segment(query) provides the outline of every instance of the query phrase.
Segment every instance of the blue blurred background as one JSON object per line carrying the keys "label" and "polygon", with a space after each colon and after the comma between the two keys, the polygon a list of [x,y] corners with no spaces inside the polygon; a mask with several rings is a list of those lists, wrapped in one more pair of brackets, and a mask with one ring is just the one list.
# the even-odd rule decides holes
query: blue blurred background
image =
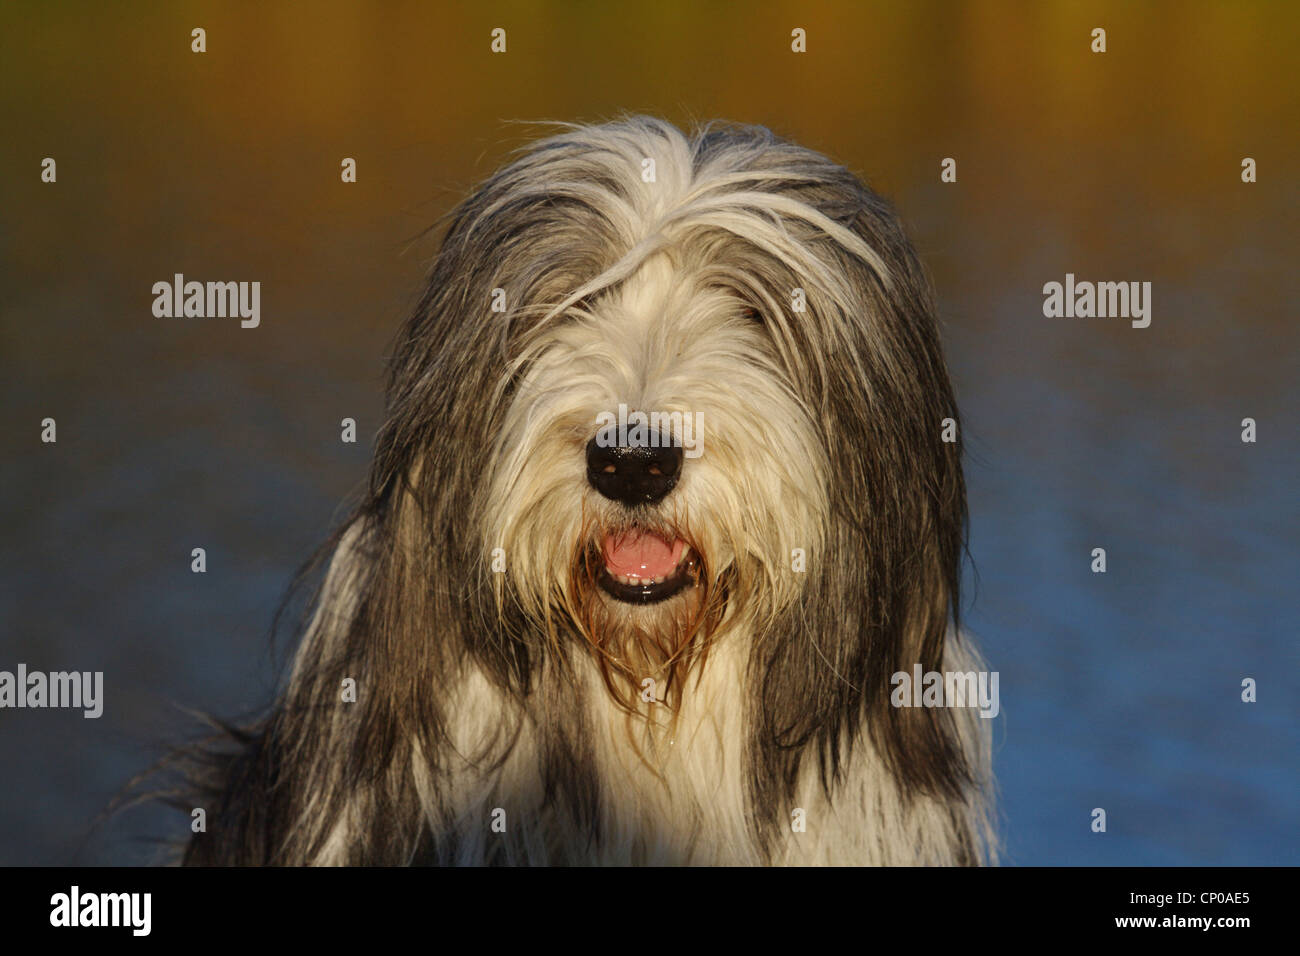
{"label": "blue blurred background", "polygon": [[[184,838],[189,819],[148,805],[90,825],[126,780],[195,728],[181,707],[238,716],[266,704],[275,684],[269,622],[294,571],[328,533],[363,476],[380,416],[383,357],[436,247],[420,234],[532,132],[509,119],[601,120],[625,111],[657,113],[682,125],[712,117],[760,123],[844,162],[897,203],[937,284],[949,357],[966,426],[972,522],[966,617],[1002,681],[996,759],[1009,864],[1295,864],[1300,843],[1297,616],[1297,240],[1300,164],[1294,49],[1300,6],[1268,3],[945,3],[711,4],[664,0],[620,9],[597,3],[214,5],[5,4],[0,9],[0,521],[0,669],[104,670],[106,711],[97,722],[68,711],[0,710],[0,864],[135,863],[156,859],[156,837]],[[151,285],[173,275],[262,281],[262,324],[153,318]],[[1142,331],[1119,319],[1044,319],[1041,287],[1070,271],[1081,279],[1153,282],[1153,321]],[[337,423],[356,418],[364,440],[342,445]],[[358,183],[339,183],[342,157],[358,158]],[[190,573],[191,548],[207,548],[208,574]],[[57,419],[58,444],[39,442],[39,421]],[[489,52],[491,28],[507,29],[507,53]],[[40,183],[40,161],[57,159],[58,183]],[[189,52],[193,27],[206,28],[208,53]],[[957,159],[957,183],[938,181],[943,157]],[[807,30],[808,53],[790,52],[791,28]],[[1090,832],[1092,808],[1107,809],[1108,833]],[[1244,156],[1258,160],[1259,182],[1241,183]],[[1241,443],[1242,418],[1258,421],[1258,443]],[[1107,29],[1108,52],[1090,52],[1092,28]],[[1107,549],[1108,573],[1089,571],[1094,547]],[[1258,703],[1240,701],[1244,677],[1258,680]]]}

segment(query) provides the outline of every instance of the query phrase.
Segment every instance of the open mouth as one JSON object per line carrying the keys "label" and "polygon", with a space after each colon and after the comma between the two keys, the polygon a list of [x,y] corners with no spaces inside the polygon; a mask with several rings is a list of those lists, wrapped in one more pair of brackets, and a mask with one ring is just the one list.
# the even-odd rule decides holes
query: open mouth
{"label": "open mouth", "polygon": [[668,599],[697,581],[699,563],[692,549],[681,539],[668,539],[647,531],[632,530],[607,536],[602,541],[601,554],[603,566],[598,576],[598,582],[603,590],[619,601],[635,604],[651,604]]}

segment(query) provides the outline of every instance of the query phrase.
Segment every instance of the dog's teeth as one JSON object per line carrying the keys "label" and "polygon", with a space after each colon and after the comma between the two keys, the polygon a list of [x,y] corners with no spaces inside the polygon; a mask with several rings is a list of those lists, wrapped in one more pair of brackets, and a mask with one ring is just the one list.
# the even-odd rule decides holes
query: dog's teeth
{"label": "dog's teeth", "polygon": [[663,576],[659,576],[652,579],[654,580],[651,582],[655,584],[660,584],[664,582],[666,578]]}

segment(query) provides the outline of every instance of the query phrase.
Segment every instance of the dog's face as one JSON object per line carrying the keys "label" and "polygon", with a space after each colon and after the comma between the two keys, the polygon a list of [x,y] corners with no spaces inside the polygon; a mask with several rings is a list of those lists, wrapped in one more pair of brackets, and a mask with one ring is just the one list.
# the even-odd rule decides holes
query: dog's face
{"label": "dog's face", "polygon": [[[721,626],[769,617],[790,603],[801,578],[792,568],[792,554],[820,553],[826,504],[823,441],[795,373],[784,361],[754,290],[727,280],[738,263],[728,257],[730,241],[701,242],[704,237],[668,227],[662,249],[649,255],[620,283],[595,292],[528,330],[516,359],[521,369],[493,454],[484,545],[503,548],[511,579],[528,611],[540,619],[552,612],[578,628],[629,687],[651,677],[662,689],[702,651]],[[640,184],[650,196],[658,184]]]}
{"label": "dog's face", "polygon": [[535,662],[574,643],[595,654],[614,699],[630,705],[647,677],[671,704],[712,643],[737,633],[755,644],[751,689],[761,709],[798,712],[775,736],[828,732],[886,694],[891,671],[939,659],[956,583],[964,510],[958,446],[939,437],[956,414],[937,336],[928,285],[893,212],[851,174],[818,154],[749,128],[707,130],[689,138],[659,120],[639,119],[567,132],[538,144],[493,177],[458,210],[433,269],[425,300],[403,333],[392,374],[389,424],[381,437],[374,488],[382,501],[396,476],[409,475],[421,515],[409,541],[439,541],[431,616],[483,622],[493,636],[466,635],[492,671],[524,687]]}

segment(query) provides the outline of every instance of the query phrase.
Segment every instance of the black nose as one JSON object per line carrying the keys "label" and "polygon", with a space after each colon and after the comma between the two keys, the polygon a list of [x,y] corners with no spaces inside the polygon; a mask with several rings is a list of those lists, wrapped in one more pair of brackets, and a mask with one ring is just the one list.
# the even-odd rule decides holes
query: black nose
{"label": "black nose", "polygon": [[631,506],[656,502],[666,496],[675,486],[680,475],[683,456],[682,448],[671,444],[670,438],[660,442],[659,447],[640,445],[627,445],[602,447],[594,437],[587,445],[587,475],[589,483],[605,497]]}

